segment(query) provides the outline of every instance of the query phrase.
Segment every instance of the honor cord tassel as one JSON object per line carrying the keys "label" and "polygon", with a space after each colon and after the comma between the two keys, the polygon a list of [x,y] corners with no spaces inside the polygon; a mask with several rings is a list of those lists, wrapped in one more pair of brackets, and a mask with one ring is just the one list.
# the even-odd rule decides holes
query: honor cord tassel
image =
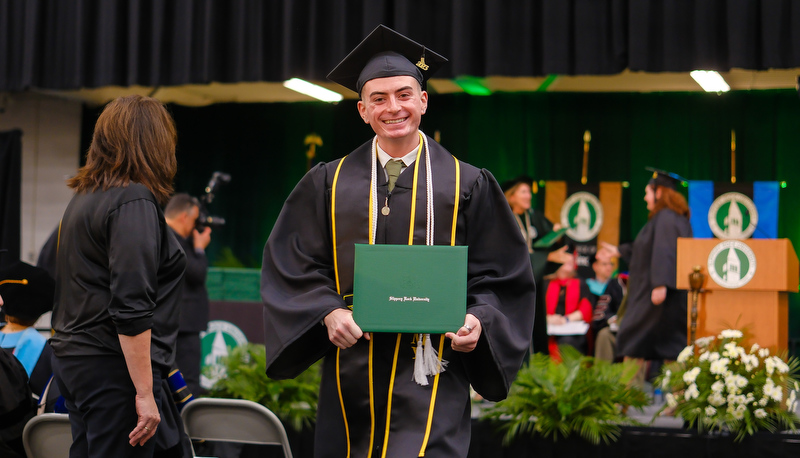
{"label": "honor cord tassel", "polygon": [[424,335],[419,333],[417,341],[417,346],[414,365],[414,381],[421,386],[427,386],[429,383],[425,369],[424,344]]}
{"label": "honor cord tassel", "polygon": [[426,370],[426,375],[434,376],[444,371],[448,361],[441,360],[440,362],[438,353],[432,343],[432,340],[430,334],[425,334],[424,354],[423,354],[425,370]]}

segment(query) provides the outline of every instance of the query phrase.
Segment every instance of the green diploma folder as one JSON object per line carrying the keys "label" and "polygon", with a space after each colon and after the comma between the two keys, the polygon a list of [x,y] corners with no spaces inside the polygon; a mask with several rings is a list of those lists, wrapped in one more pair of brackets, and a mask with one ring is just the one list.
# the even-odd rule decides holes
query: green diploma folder
{"label": "green diploma folder", "polygon": [[548,248],[558,241],[561,237],[561,236],[567,232],[568,228],[563,228],[551,232],[547,234],[536,242],[533,247],[536,248]]}
{"label": "green diploma folder", "polygon": [[464,324],[466,310],[467,246],[381,245],[355,244],[353,315],[355,322],[366,332],[434,333],[455,332]]}

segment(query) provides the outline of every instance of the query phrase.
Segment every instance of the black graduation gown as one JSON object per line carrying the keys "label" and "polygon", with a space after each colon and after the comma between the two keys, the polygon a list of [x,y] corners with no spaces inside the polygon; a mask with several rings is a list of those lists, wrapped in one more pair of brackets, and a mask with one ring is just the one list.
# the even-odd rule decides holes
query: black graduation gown
{"label": "black graduation gown", "polygon": [[[677,237],[692,237],[692,229],[688,218],[681,216],[669,209],[664,209],[655,214],[642,229],[631,246],[620,246],[621,256],[628,261],[630,273],[628,292],[628,304],[618,332],[617,344],[619,355],[647,359],[675,360],[680,352],[687,345],[687,296],[685,291],[676,289],[676,275]],[[652,305],[651,296],[652,289],[662,285],[668,286],[666,300],[659,306]]]}
{"label": "black graduation gown", "polygon": [[[541,287],[544,277],[555,272],[561,264],[548,261],[547,257],[550,252],[563,246],[562,242],[557,242],[549,247],[543,248],[533,248],[534,252],[529,254],[536,284],[538,288],[537,299],[537,304],[544,304],[544,291]],[[547,333],[546,311],[545,307],[538,307],[535,312],[534,333],[529,353],[539,353],[548,354],[548,345],[549,337]],[[548,234],[553,231],[554,224],[548,220],[541,211],[531,208],[528,212],[533,231],[526,227],[526,231],[534,235],[531,239],[531,246]],[[525,215],[516,217],[518,222],[523,222],[524,227]]]}
{"label": "black graduation gown", "polygon": [[[373,457],[389,456],[466,457],[470,439],[469,383],[488,400],[503,400],[519,369],[532,334],[535,290],[526,247],[503,194],[491,174],[459,161],[460,182],[455,245],[469,245],[467,309],[481,320],[483,331],[476,350],[469,353],[453,352],[443,335],[431,335],[435,347],[443,349],[443,358],[449,361],[446,371],[423,387],[412,381],[415,335],[380,333],[343,351],[331,344],[321,320],[334,309],[347,306],[342,297],[352,293],[354,243],[368,243],[369,204],[372,140],[341,160],[319,165],[307,173],[288,198],[265,247],[262,274],[267,365],[267,375],[277,379],[294,377],[325,355],[317,418],[315,457],[366,457],[371,446]],[[434,181],[435,245],[449,245],[453,219],[457,160],[428,137]],[[376,243],[408,244],[414,165],[401,174],[389,199],[390,215],[378,214]],[[423,151],[420,156],[414,244],[425,244],[425,172]],[[381,207],[388,194],[383,172],[377,169],[377,196]],[[334,198],[333,181],[341,164],[335,190],[335,248],[331,204]],[[334,247],[337,260],[338,278],[334,264]],[[386,275],[393,275],[389,264]]]}

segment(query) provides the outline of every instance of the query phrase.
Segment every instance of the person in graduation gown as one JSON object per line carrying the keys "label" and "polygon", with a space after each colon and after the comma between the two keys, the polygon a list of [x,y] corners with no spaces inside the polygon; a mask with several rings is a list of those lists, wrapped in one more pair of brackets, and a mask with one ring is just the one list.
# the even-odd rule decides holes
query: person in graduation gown
{"label": "person in graduation gown", "polygon": [[[525,244],[498,184],[490,173],[460,161],[418,129],[429,100],[422,83],[446,59],[381,25],[327,76],[360,94],[358,113],[377,135],[345,157],[310,169],[290,194],[265,246],[262,271],[267,374],[275,379],[293,378],[324,356],[315,437],[315,457],[466,457],[469,447],[471,422],[470,383],[482,397],[495,401],[505,398],[526,353],[532,333],[535,287]],[[419,334],[364,333],[354,321],[348,305],[352,302],[354,243],[468,245],[467,313],[462,327],[442,335],[433,335],[418,347]],[[448,363],[420,376],[414,370],[421,351]],[[384,275],[397,275],[388,259]],[[402,161],[394,170],[388,166],[393,157]]]}
{"label": "person in graduation gown", "polygon": [[[523,237],[529,254],[536,284],[541,285],[544,277],[555,272],[571,255],[566,253],[567,247],[563,242],[558,241],[545,248],[535,248],[536,242],[560,227],[560,223],[555,225],[546,218],[542,212],[533,208],[531,204],[533,196],[531,186],[533,178],[523,175],[504,182],[501,186]],[[529,353],[537,352],[546,354],[548,350],[548,337],[546,329],[546,311],[543,306],[536,309],[533,340]],[[539,288],[537,303],[544,303],[543,289]]]}
{"label": "person in graduation gown", "polygon": [[66,183],[76,191],[62,217],[56,264],[56,293],[52,321],[54,334],[51,338],[55,379],[69,411],[73,439],[71,456],[152,457],[158,447],[161,456],[185,456],[180,443],[185,436],[180,416],[165,383],[173,363],[179,323],[179,299],[185,267],[185,255],[166,223],[160,205],[168,200],[177,166],[175,155],[176,131],[173,120],[161,102],[152,98],[135,95],[117,98],[108,104],[98,118],[85,165]]}
{"label": "person in graduation gown", "polygon": [[[676,290],[676,278],[677,238],[693,236],[689,218],[689,209],[686,200],[677,190],[677,186],[682,180],[677,175],[656,170],[645,189],[644,199],[650,212],[648,221],[632,243],[617,247],[604,243],[597,258],[604,259],[620,256],[628,262],[630,274],[629,280],[627,307],[617,335],[617,353],[629,360],[635,360],[643,367],[644,360],[675,360],[687,341],[687,296],[685,291]],[[639,381],[643,381],[643,371],[640,371]]]}
{"label": "person in graduation gown", "polygon": [[53,308],[55,285],[54,281],[46,271],[21,261],[16,261],[0,272],[0,295],[5,299],[1,308],[5,315],[6,323],[0,330],[0,347],[10,349],[24,367],[29,377],[29,384],[34,395],[41,395],[52,374],[50,359],[51,351],[46,337],[39,333],[33,326],[39,317]]}

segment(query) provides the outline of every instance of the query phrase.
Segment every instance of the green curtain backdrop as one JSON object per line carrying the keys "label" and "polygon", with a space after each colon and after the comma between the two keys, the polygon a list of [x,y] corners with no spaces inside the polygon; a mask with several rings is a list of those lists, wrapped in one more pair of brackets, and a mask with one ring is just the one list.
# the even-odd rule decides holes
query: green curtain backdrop
{"label": "green curtain backdrop", "polygon": [[[730,130],[737,130],[737,176],[740,181],[771,180],[787,181],[788,187],[781,191],[780,236],[790,238],[800,250],[800,214],[792,209],[800,194],[800,102],[795,91],[779,90],[728,93],[720,95],[701,93],[602,94],[560,93],[499,93],[484,97],[433,94],[421,128],[430,135],[440,133],[441,143],[459,158],[488,169],[501,181],[526,172],[538,180],[580,180],[584,130],[592,131],[588,179],[592,181],[630,181],[630,187],[625,197],[622,240],[631,240],[646,221],[646,208],[641,199],[648,176],[646,165],[670,170],[690,179],[724,181],[730,178]],[[234,180],[219,191],[210,211],[226,218],[228,224],[214,234],[214,255],[227,246],[245,266],[259,267],[262,248],[286,196],[306,171],[305,136],[313,132],[321,136],[324,145],[317,148],[317,160],[328,161],[342,156],[373,136],[371,129],[358,118],[353,100],[334,105],[319,103],[227,104],[198,108],[171,106],[179,131],[177,190],[201,194],[212,172],[218,169],[232,174]],[[96,112],[87,112],[87,123],[93,123]]]}
{"label": "green curtain backdrop", "polygon": [[[664,168],[690,179],[724,181],[730,178],[730,129],[737,130],[737,176],[740,181],[771,180],[787,181],[788,187],[781,191],[779,236],[791,239],[796,249],[800,251],[800,212],[794,210],[800,196],[800,103],[794,90],[712,93],[499,93],[484,97],[432,94],[422,128],[429,136],[439,132],[442,144],[459,158],[490,170],[499,181],[524,173],[541,180],[580,180],[584,130],[592,131],[588,176],[590,181],[630,181],[630,186],[623,195],[621,241],[632,240],[647,220],[647,212],[642,197],[649,176],[644,166]],[[327,161],[343,156],[372,136],[372,131],[357,115],[354,100],[334,105],[321,103],[229,104],[198,108],[170,107],[179,129],[177,190],[199,195],[215,169],[231,173],[233,181],[221,189],[209,210],[227,219],[226,227],[214,231],[209,256],[218,265],[234,265],[232,257],[246,267],[260,267],[263,246],[286,197],[306,170],[304,137],[313,132],[321,136],[324,144],[317,149],[317,159]],[[800,337],[800,298],[791,298],[791,335]],[[87,110],[85,125],[93,125],[98,112]]]}

